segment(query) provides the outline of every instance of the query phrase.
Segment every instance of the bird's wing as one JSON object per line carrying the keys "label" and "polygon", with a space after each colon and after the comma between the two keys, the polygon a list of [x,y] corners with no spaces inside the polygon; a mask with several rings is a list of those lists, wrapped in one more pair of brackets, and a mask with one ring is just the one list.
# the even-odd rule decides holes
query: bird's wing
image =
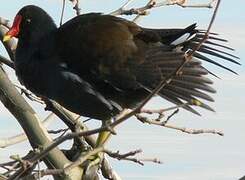
{"label": "bird's wing", "polygon": [[[180,104],[188,102],[190,104],[196,100],[201,101],[201,100],[210,101],[214,101],[212,97],[208,94],[217,92],[210,86],[214,83],[210,79],[205,76],[209,73],[206,69],[202,67],[201,61],[193,57],[184,67],[179,75],[173,76],[172,81],[163,88],[159,93],[160,96],[175,104]],[[162,81],[176,70],[180,66],[184,59],[184,52],[175,52],[171,50],[168,50],[162,47],[156,47],[148,50],[147,52],[146,61],[140,65],[136,66],[132,65],[131,68],[131,72],[136,75],[136,80],[145,88],[151,91]],[[203,102],[200,106],[208,110],[214,111],[213,109]],[[189,106],[186,106],[185,109],[197,114],[199,113]]]}
{"label": "bird's wing", "polygon": [[[240,59],[227,51],[232,49],[222,44],[227,41],[226,40],[218,38],[216,33],[211,33],[206,42],[195,52],[193,57],[190,62],[187,63],[182,71],[182,75],[174,77],[172,82],[165,87],[160,91],[159,95],[176,104],[180,104],[184,102],[192,102],[192,101],[200,98],[209,101],[214,101],[213,98],[208,95],[208,93],[215,93],[215,90],[210,86],[213,82],[205,76],[210,73],[215,75],[202,66],[202,61],[206,61],[213,64],[235,73],[232,69],[218,62],[220,60],[226,60],[233,63],[238,64],[237,59]],[[150,33],[155,33],[160,37],[162,45],[148,48],[146,52],[146,57],[144,63],[138,65],[131,68],[136,76],[137,81],[141,82],[142,85],[151,90],[155,87],[178,67],[184,61],[184,55],[187,51],[191,51],[195,49],[204,36],[205,31],[197,30],[195,28],[195,24],[194,24],[184,29],[144,29],[144,34]],[[210,110],[214,110],[202,102],[201,107]],[[198,113],[189,107],[185,107],[189,110],[195,113]],[[224,49],[216,48],[220,47]]]}
{"label": "bird's wing", "polygon": [[61,93],[61,97],[60,102],[68,103],[64,105],[81,115],[96,119],[105,120],[107,120],[113,116],[121,110],[122,109],[118,109],[118,106],[114,106],[114,104],[106,99],[96,90],[87,82],[83,80],[75,74],[67,71],[66,72],[62,72],[61,76],[62,78],[62,85],[63,89],[58,91],[62,92]]}
{"label": "bird's wing", "polygon": [[[64,59],[69,59],[68,64],[72,69],[79,72],[82,77],[89,76],[94,73],[98,79],[101,79],[122,91],[134,90],[142,87],[150,91],[170,73],[174,71],[180,64],[183,60],[184,54],[187,50],[193,50],[204,35],[204,31],[197,31],[194,24],[184,29],[172,29],[168,30],[158,29],[158,30],[142,28],[133,23],[123,19],[107,15],[93,14],[87,14],[73,19],[59,28],[59,42],[61,53]],[[216,37],[216,34],[212,34],[208,39],[195,54],[191,61],[183,68],[182,76],[174,77],[173,81],[158,94],[176,104],[184,102],[190,102],[198,97],[210,101],[214,101],[207,93],[213,93],[216,91],[209,85],[213,82],[204,76],[210,72],[200,65],[202,60],[207,61],[224,68],[229,69],[209,57],[209,55],[228,60],[227,55],[232,58],[237,58],[224,51],[218,52],[215,47],[212,50],[210,44],[223,47],[227,49],[223,44],[223,40]],[[203,103],[201,107],[212,110],[209,106]],[[190,107],[186,106],[187,109],[195,113],[198,113]]]}
{"label": "bird's wing", "polygon": [[187,37],[188,34],[190,38],[192,35],[197,33],[196,26],[196,24],[193,24],[183,29],[157,29],[143,28],[146,33],[148,32],[152,33],[153,32],[159,35],[160,38],[162,43],[168,45],[169,45],[178,39],[182,39],[179,37]]}
{"label": "bird's wing", "polygon": [[76,74],[70,71],[62,64],[58,66],[47,61],[48,62],[43,62],[38,64],[40,69],[45,69],[45,71],[39,71],[37,79],[39,79],[39,86],[42,86],[44,88],[41,93],[42,95],[54,100],[55,100],[68,109],[80,115],[96,119],[106,120],[114,115],[120,111],[116,106],[107,100],[91,85]]}
{"label": "bird's wing", "polygon": [[67,59],[67,63],[72,70],[77,70],[83,78],[92,74],[96,74],[96,77],[110,83],[119,89],[133,89],[138,88],[138,84],[135,78],[134,74],[130,73],[126,63],[129,61],[133,61],[136,63],[140,63],[144,58],[144,52],[142,47],[138,47],[135,42],[135,36],[142,31],[140,27],[133,23],[123,19],[112,16],[96,14],[88,14],[79,16],[69,21],[63,25],[58,29],[58,50],[63,58],[63,59]]}
{"label": "bird's wing", "polygon": [[[236,56],[231,52],[235,50],[234,49],[226,45],[227,40],[220,38],[218,34],[217,33],[213,33],[211,32],[208,37],[207,39],[201,46],[193,56],[199,59],[210,63],[220,67],[236,74],[236,72],[235,72],[222,62],[222,60],[223,60],[240,65],[239,61],[239,57]],[[203,30],[196,29],[196,24],[193,24],[184,29],[143,29],[147,32],[153,32],[159,35],[161,39],[161,42],[166,45],[173,45],[179,47],[183,51],[191,50],[195,49],[202,40],[204,37],[206,32],[207,31]],[[216,74],[211,73],[214,75]]]}

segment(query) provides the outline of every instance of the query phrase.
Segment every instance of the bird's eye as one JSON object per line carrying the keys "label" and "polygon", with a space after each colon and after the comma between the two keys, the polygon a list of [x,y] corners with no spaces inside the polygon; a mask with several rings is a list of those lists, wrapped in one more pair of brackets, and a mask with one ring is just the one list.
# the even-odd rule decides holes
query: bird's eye
{"label": "bird's eye", "polygon": [[31,22],[31,19],[27,18],[29,19],[26,19],[26,22],[29,23]]}

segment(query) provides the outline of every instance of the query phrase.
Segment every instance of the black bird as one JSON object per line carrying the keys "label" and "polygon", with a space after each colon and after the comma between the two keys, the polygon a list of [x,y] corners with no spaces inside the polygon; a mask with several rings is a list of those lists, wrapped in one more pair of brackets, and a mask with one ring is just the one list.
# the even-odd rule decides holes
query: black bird
{"label": "black bird", "polygon": [[[21,83],[34,93],[54,100],[70,110],[81,115],[96,119],[105,120],[117,115],[124,108],[133,108],[147,96],[163,79],[177,68],[182,62],[186,52],[194,49],[203,38],[205,31],[196,29],[195,23],[184,29],[149,29],[141,27],[130,21],[117,17],[95,13],[81,15],[74,18],[57,28],[51,17],[42,9],[32,5],[23,7],[17,14],[12,27],[4,38],[4,42],[13,36],[19,38],[15,59],[16,73]],[[235,73],[221,62],[217,58],[238,64],[237,57],[227,52],[232,49],[222,44],[225,40],[218,38],[216,33],[212,33],[208,39],[194,55],[190,62],[185,65],[181,76],[174,77],[173,81],[160,91],[158,95],[175,104],[180,104],[198,99],[214,101],[208,94],[216,91],[211,87],[212,81],[205,76],[211,72],[202,67],[202,61],[206,61]],[[195,114],[199,113],[190,106],[183,107]],[[214,110],[203,102],[200,107],[210,110]]]}

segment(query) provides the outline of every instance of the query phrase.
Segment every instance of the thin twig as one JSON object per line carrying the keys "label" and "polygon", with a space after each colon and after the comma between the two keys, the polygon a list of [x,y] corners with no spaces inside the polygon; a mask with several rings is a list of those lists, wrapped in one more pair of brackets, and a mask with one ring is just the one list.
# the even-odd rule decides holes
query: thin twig
{"label": "thin twig", "polygon": [[141,16],[143,15],[147,15],[148,14],[147,11],[148,10],[153,8],[154,6],[155,8],[156,2],[155,0],[149,0],[149,2],[145,5],[147,6],[145,6],[141,9],[139,10],[141,10],[145,13],[137,14],[137,16],[133,19],[133,23],[134,22],[138,21]]}
{"label": "thin twig", "polygon": [[23,164],[27,162],[30,158],[34,156],[36,154],[32,151],[30,151],[27,155],[23,157],[15,156],[10,156],[15,160],[13,161],[12,161],[5,163],[0,164],[0,167],[7,166],[11,166],[8,171],[4,173],[4,176],[10,176],[8,175],[14,171],[16,171],[19,167],[23,167]]}
{"label": "thin twig", "polygon": [[57,134],[66,132],[70,129],[68,128],[64,128],[66,129],[53,130],[48,130],[48,133],[53,134]]}
{"label": "thin twig", "polygon": [[40,165],[40,161],[39,159],[37,163],[38,167],[38,171],[37,175],[38,173],[38,178],[36,179],[40,180],[41,179],[40,168],[41,170]]}
{"label": "thin twig", "polygon": [[[92,156],[100,152],[104,151],[104,149],[103,147],[99,147],[89,152],[85,155],[84,155],[79,158],[74,162],[73,162],[65,167],[64,169],[57,169],[51,170],[49,169],[45,170],[41,170],[36,173],[35,173],[31,176],[35,178],[41,177],[40,178],[47,175],[54,175],[65,174],[69,174],[69,171],[74,168],[80,165],[90,158]],[[26,169],[31,168],[29,167],[25,167],[27,168],[23,170],[26,171]],[[31,163],[30,164],[31,166]]]}
{"label": "thin twig", "polygon": [[23,87],[20,86],[16,84],[14,84],[15,87],[21,90],[21,94],[23,94],[29,99],[32,101],[35,101],[41,104],[45,104],[44,103],[41,98],[38,97],[32,93],[28,90]]}
{"label": "thin twig", "polygon": [[74,5],[73,9],[77,12],[76,13],[77,16],[81,14],[81,8],[79,6],[79,0],[70,0]]}
{"label": "thin twig", "polygon": [[5,176],[1,174],[0,175],[0,179],[2,180],[6,180],[9,179]]}
{"label": "thin twig", "polygon": [[40,172],[35,173],[31,175],[32,176],[28,178],[32,179],[37,179],[38,177],[42,177],[50,175],[58,175],[63,173],[63,169],[46,169],[44,170],[40,170]]}
{"label": "thin twig", "polygon": [[221,131],[206,129],[208,130],[200,129],[190,129],[183,127],[179,127],[172,125],[167,124],[168,121],[158,121],[153,119],[153,120],[150,119],[144,116],[142,116],[138,114],[137,116],[136,114],[137,119],[144,123],[148,123],[148,124],[160,126],[165,127],[167,128],[181,131],[185,133],[192,134],[218,134],[216,135],[224,136],[224,133]]}
{"label": "thin twig", "polygon": [[125,14],[123,13],[127,5],[128,7],[129,3],[133,1],[134,0],[127,0],[126,3],[123,4],[119,9],[115,10],[109,14],[111,15],[118,16],[116,15],[121,15]]}
{"label": "thin twig", "polygon": [[217,2],[216,6],[214,10],[214,12],[208,27],[206,32],[205,33],[203,38],[198,45],[198,46],[195,47],[195,49],[191,51],[192,52],[188,54],[188,58],[192,57],[196,51],[198,51],[202,45],[208,38],[210,31],[216,17],[218,10],[218,9],[220,5],[221,0],[217,0]]}
{"label": "thin twig", "polygon": [[114,16],[119,15],[145,15],[147,14],[146,10],[148,10],[152,8],[154,6],[155,2],[154,0],[149,0],[151,1],[144,6],[139,8],[133,8],[126,10],[123,8],[119,8],[119,9],[115,11],[110,13],[112,15],[116,15]]}
{"label": "thin twig", "polygon": [[[9,41],[5,42],[3,42],[3,44],[12,62],[14,62],[15,54],[16,44],[17,46],[16,40],[15,38],[11,38]],[[7,33],[6,32],[9,30],[6,26],[0,25],[0,38],[1,42],[3,39],[3,35]]]}
{"label": "thin twig", "polygon": [[151,162],[155,163],[162,164],[162,162],[156,158],[150,159],[152,158],[144,158],[140,159],[135,157],[131,157],[131,156],[135,156],[137,154],[141,153],[142,151],[140,148],[139,150],[131,151],[127,153],[124,154],[120,154],[119,151],[115,152],[112,152],[108,150],[103,151],[110,156],[110,157],[115,158],[119,160],[125,160],[134,162],[139,164],[143,166],[145,164],[142,162]]}
{"label": "thin twig", "polygon": [[159,109],[143,109],[139,112],[141,113],[152,114],[161,114],[168,111],[180,108],[182,108],[188,105],[195,105],[189,102],[186,103],[182,103],[182,104],[167,108]]}
{"label": "thin twig", "polygon": [[180,3],[176,2],[175,4],[183,8],[213,8],[213,3],[217,0],[212,0],[208,3],[204,4],[190,4]]}
{"label": "thin twig", "polygon": [[12,61],[0,55],[0,62],[12,68],[13,69],[15,69],[14,64]]}
{"label": "thin twig", "polygon": [[0,17],[0,25],[2,25],[8,28],[8,29],[11,28],[11,24],[10,21],[2,17]]}
{"label": "thin twig", "polygon": [[170,116],[168,116],[167,120],[164,122],[168,122],[170,119],[171,118],[176,114],[179,112],[179,108],[182,107],[182,108],[188,105],[198,105],[196,104],[195,104],[191,102],[192,103],[188,102],[186,103],[182,103],[182,104],[167,108],[161,109],[141,109],[139,114],[143,113],[150,114],[158,114],[158,118],[155,120],[159,121],[165,116],[164,112],[165,112],[176,109]]}
{"label": "thin twig", "polygon": [[141,15],[148,15],[149,13],[148,11],[154,8],[157,8],[165,6],[177,5],[184,8],[212,8],[213,6],[213,2],[217,0],[210,0],[212,1],[206,4],[186,4],[186,1],[184,0],[165,0],[162,2],[158,2],[155,0],[149,0],[146,5],[141,7],[135,8],[126,9],[126,5],[127,7],[129,3],[133,1],[134,0],[129,0],[119,8],[110,13],[110,14],[115,16],[122,15],[137,15],[134,19],[133,21],[137,21]]}
{"label": "thin twig", "polygon": [[179,112],[179,109],[177,109],[170,115],[169,115],[165,121],[165,123],[169,122],[170,119]]}
{"label": "thin twig", "polygon": [[63,0],[62,5],[61,17],[60,18],[60,23],[59,23],[61,27],[62,23],[64,14],[65,6],[65,4],[66,0]]}
{"label": "thin twig", "polygon": [[132,151],[122,154],[119,153],[119,151],[115,152],[109,151],[110,150],[105,150],[105,153],[109,155],[110,157],[115,158],[119,160],[123,159],[130,156],[135,156],[137,154],[142,153],[142,150],[141,149],[137,149],[137,150]]}
{"label": "thin twig", "polygon": [[[85,131],[89,129],[79,120],[79,118],[80,116],[76,114],[71,112],[64,108],[60,106],[56,103],[50,102],[50,99],[49,102],[46,101],[47,104],[49,104],[49,109],[53,112],[70,128],[72,132],[78,132],[82,130]],[[102,165],[101,170],[104,177],[107,178],[114,180],[119,180],[121,179],[119,175],[117,174],[115,170],[113,170],[109,163],[107,159],[104,159],[102,163]],[[76,137],[74,140],[74,142],[81,142],[79,144],[80,148],[85,149],[87,148],[82,146],[87,146],[87,144],[84,145],[83,140],[83,138],[85,139],[85,140],[90,146],[95,147],[95,139],[91,136],[86,136],[81,139],[81,141],[78,140],[81,138]],[[77,131],[77,128],[79,128],[79,131]]]}

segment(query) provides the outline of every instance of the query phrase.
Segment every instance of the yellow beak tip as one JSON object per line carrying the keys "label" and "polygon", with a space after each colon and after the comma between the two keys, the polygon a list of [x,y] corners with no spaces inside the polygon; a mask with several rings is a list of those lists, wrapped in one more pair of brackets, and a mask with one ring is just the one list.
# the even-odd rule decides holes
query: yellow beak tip
{"label": "yellow beak tip", "polygon": [[9,35],[5,35],[3,38],[3,42],[9,41],[11,38],[11,36]]}

